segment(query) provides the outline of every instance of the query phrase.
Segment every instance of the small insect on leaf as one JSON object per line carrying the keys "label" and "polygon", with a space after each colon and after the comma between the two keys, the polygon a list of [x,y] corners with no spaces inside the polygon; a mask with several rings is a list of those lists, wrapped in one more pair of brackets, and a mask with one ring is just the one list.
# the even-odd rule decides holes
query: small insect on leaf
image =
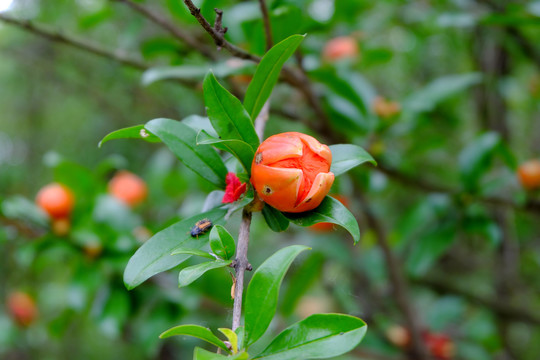
{"label": "small insect on leaf", "polygon": [[198,237],[198,236],[203,234],[209,230],[213,225],[213,223],[208,218],[204,218],[204,219],[197,221],[190,231],[190,235],[193,237]]}

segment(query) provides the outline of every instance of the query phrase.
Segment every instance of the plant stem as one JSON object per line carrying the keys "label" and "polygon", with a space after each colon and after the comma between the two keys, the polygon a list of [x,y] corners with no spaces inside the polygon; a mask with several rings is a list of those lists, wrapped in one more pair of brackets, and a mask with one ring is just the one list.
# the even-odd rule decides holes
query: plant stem
{"label": "plant stem", "polygon": [[264,26],[265,31],[266,47],[268,51],[273,45],[272,33],[271,26],[270,18],[267,6],[265,0],[259,0]]}
{"label": "plant stem", "polygon": [[246,269],[249,265],[247,255],[249,240],[249,234],[252,215],[251,211],[244,208],[242,215],[242,221],[240,225],[237,250],[235,267],[236,275],[236,283],[233,310],[232,330],[235,331],[240,326],[240,322],[242,310],[242,301],[244,285],[244,274]]}

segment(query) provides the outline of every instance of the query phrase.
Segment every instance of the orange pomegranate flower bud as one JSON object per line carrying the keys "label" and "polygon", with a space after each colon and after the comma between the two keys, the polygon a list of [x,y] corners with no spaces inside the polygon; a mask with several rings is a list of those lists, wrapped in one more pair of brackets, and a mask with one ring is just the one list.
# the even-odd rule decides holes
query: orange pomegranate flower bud
{"label": "orange pomegranate flower bud", "polygon": [[34,299],[24,292],[16,291],[8,295],[7,302],[7,306],[9,313],[16,323],[22,327],[26,327],[32,324],[38,315],[38,310],[36,305]]}
{"label": "orange pomegranate flower bud", "polygon": [[320,204],[329,191],[334,181],[334,174],[329,172],[332,158],[329,147],[320,143],[313,137],[297,132],[286,132],[269,137],[261,144],[257,150],[252,164],[251,181],[257,193],[262,200],[280,211],[297,213],[312,210]]}
{"label": "orange pomegranate flower bud", "polygon": [[108,184],[108,192],[113,196],[127,204],[127,205],[132,207],[141,203],[146,199],[148,192],[146,182],[138,176],[128,171],[122,170],[115,174]]}
{"label": "orange pomegranate flower bud", "polygon": [[52,183],[41,188],[36,197],[36,204],[46,212],[48,213],[51,218],[56,219],[64,218],[69,216],[74,206],[74,196],[70,189],[63,185],[56,183]]}

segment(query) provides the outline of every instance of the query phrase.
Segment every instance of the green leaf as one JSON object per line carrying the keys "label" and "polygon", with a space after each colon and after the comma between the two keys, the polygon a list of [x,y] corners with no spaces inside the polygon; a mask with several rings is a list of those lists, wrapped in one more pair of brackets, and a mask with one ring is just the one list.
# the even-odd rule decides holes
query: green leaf
{"label": "green leaf", "polygon": [[362,340],[367,330],[367,325],[360,319],[352,316],[340,314],[315,314],[291,326],[279,334],[262,353],[254,357],[254,359],[279,360],[316,359],[335,357],[348,352],[355,348]]}
{"label": "green leaf", "polygon": [[335,176],[338,176],[357,166],[367,162],[378,165],[371,155],[360,146],[349,144],[330,145],[329,147],[332,153],[332,162],[330,171],[334,173]]}
{"label": "green leaf", "polygon": [[225,178],[228,171],[220,157],[213,148],[206,146],[197,146],[196,140],[197,134],[192,128],[186,125],[181,122],[169,119],[160,118],[152,120],[145,125],[145,128],[160,138],[179,159],[189,168],[199,175],[220,188],[225,188]]}
{"label": "green leaf", "polygon": [[209,72],[206,76],[203,82],[203,89],[205,105],[207,110],[207,114],[214,128],[222,140],[241,140],[250,145],[254,152],[259,145],[259,139],[255,131],[253,122],[240,100],[225,89],[216,79],[213,73]]}
{"label": "green leaf", "polygon": [[249,355],[248,354],[244,352],[236,354],[237,355],[227,356],[211,352],[208,351],[197,347],[198,348],[195,348],[194,356],[194,360],[221,360],[225,359],[232,360],[245,360],[249,359]]}
{"label": "green leaf", "polygon": [[221,209],[217,209],[203,213],[178,222],[159,232],[143,244],[135,253],[129,261],[124,272],[124,283],[128,289],[132,289],[154,275],[172,268],[180,264],[191,256],[187,254],[177,255],[171,255],[172,251],[180,247],[192,249],[201,249],[206,243],[202,237],[207,236],[206,234],[200,236],[196,238],[189,235],[190,230],[197,221],[207,217],[215,224],[222,222],[227,210]]}
{"label": "green leaf", "polygon": [[439,225],[430,232],[419,237],[407,259],[406,266],[407,271],[412,275],[417,276],[425,274],[431,267],[451,246],[456,238],[457,228],[456,224],[452,222],[447,223],[449,224]]}
{"label": "green leaf", "polygon": [[441,77],[436,79],[424,87],[410,95],[402,104],[404,110],[410,111],[416,113],[424,112],[433,110],[437,104],[448,98],[465,90],[469,87],[477,84],[482,81],[482,75],[479,73],[469,73],[465,74],[451,75]]}
{"label": "green leaf", "polygon": [[157,81],[169,79],[198,80],[204,78],[208,72],[210,67],[215,75],[220,78],[237,74],[254,74],[255,66],[252,62],[239,60],[232,67],[230,61],[225,61],[213,64],[191,65],[186,65],[167,67],[157,67],[151,68],[145,71],[142,76],[142,85],[148,85]]}
{"label": "green leaf", "polygon": [[292,262],[301,252],[309,249],[308,247],[299,245],[294,245],[282,249],[278,251],[266,260],[255,272],[251,280],[247,289],[245,303],[245,345],[248,346],[253,343],[262,336],[268,327],[276,312],[279,289],[285,274]]}
{"label": "green leaf", "polygon": [[0,213],[8,219],[13,219],[22,220],[32,224],[36,224],[43,228],[45,228],[49,226],[50,219],[47,213],[45,212],[33,202],[19,195],[15,195],[4,200],[0,203]]}
{"label": "green leaf", "polygon": [[214,335],[210,329],[201,326],[195,325],[182,325],[171,328],[159,335],[160,338],[167,338],[172,336],[181,335],[186,335],[198,338],[216,346],[229,353],[228,349],[224,342]]}
{"label": "green leaf", "polygon": [[198,145],[213,145],[219,149],[230,153],[238,159],[248,174],[251,172],[251,167],[252,163],[255,153],[252,147],[244,141],[232,139],[221,139],[210,136],[206,131],[202,130],[198,133],[196,141]]}
{"label": "green leaf", "polygon": [[125,128],[114,131],[108,134],[99,142],[98,147],[100,147],[105,143],[111,140],[116,139],[121,139],[132,138],[141,139],[153,143],[162,141],[158,137],[146,130],[143,125],[139,125],[131,127]]}
{"label": "green leaf", "polygon": [[473,141],[469,143],[465,149],[460,153],[459,158],[460,175],[466,189],[470,191],[476,190],[480,179],[490,166],[494,155],[501,148],[502,140],[499,134],[494,132],[488,132],[478,137]]}
{"label": "green leaf", "polygon": [[178,247],[180,248],[174,249],[171,253],[171,255],[177,255],[182,254],[193,255],[208,258],[214,260],[216,258],[209,253],[208,252],[196,249],[187,249],[183,247]]}
{"label": "green leaf", "polygon": [[346,229],[352,236],[355,244],[360,240],[360,232],[358,224],[355,218],[349,210],[339,201],[327,195],[319,206],[313,210],[301,213],[283,213],[290,221],[297,225],[305,227],[313,225],[320,222],[326,222],[339,225]]}
{"label": "green leaf", "polygon": [[218,256],[223,259],[227,260],[232,258],[236,252],[236,248],[234,239],[230,233],[221,225],[215,225],[212,229],[209,236],[210,240],[210,246],[213,252]]}
{"label": "green leaf", "polygon": [[289,226],[289,220],[278,210],[266,204],[262,211],[263,216],[267,224],[272,231],[279,232],[286,231]]}
{"label": "green leaf", "polygon": [[201,263],[193,266],[187,267],[181,270],[179,274],[179,287],[183,287],[189,285],[200,277],[205,273],[210,270],[223,267],[229,266],[232,262],[232,260],[223,260],[219,259],[214,261]]}
{"label": "green leaf", "polygon": [[274,46],[265,54],[258,66],[254,76],[247,89],[244,101],[244,105],[250,115],[252,120],[255,120],[263,106],[270,96],[271,92],[277,81],[282,67],[288,58],[293,54],[304,38],[304,35],[292,35]]}
{"label": "green leaf", "polygon": [[228,328],[218,328],[219,331],[226,336],[231,346],[233,354],[237,353],[239,349],[238,344],[238,336],[235,332]]}

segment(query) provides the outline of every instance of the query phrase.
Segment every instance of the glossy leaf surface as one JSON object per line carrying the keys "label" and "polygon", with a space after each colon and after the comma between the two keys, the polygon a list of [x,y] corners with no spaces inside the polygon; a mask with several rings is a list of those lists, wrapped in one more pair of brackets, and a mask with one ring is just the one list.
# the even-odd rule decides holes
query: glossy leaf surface
{"label": "glossy leaf surface", "polygon": [[209,253],[205,251],[196,249],[187,249],[183,247],[178,247],[180,248],[174,249],[171,253],[171,255],[177,255],[182,254],[193,255],[208,258],[213,260],[216,258]]}
{"label": "glossy leaf surface", "polygon": [[360,319],[352,316],[340,314],[315,314],[291,326],[279,334],[262,353],[254,357],[254,359],[277,360],[298,360],[317,359],[333,357],[349,352],[357,346],[363,338],[367,329],[367,325]]}
{"label": "glossy leaf surface", "polygon": [[221,360],[225,359],[232,360],[245,360],[249,359],[249,355],[248,354],[244,352],[234,355],[230,356],[227,356],[211,352],[208,351],[200,348],[195,348],[194,356],[194,360]]}
{"label": "glossy leaf surface", "polygon": [[219,259],[214,261],[201,263],[196,265],[187,267],[181,270],[178,277],[179,283],[179,287],[183,287],[189,285],[200,277],[205,273],[210,270],[223,267],[229,266],[232,262],[232,260],[221,260]]}
{"label": "glossy leaf surface", "polygon": [[232,258],[235,254],[236,248],[234,239],[230,233],[221,225],[215,225],[212,229],[209,236],[210,240],[210,246],[213,252],[218,256],[223,259],[227,260]]}
{"label": "glossy leaf surface", "polygon": [[263,106],[270,96],[271,92],[277,81],[282,67],[289,57],[293,54],[304,38],[304,35],[293,35],[277,44],[268,51],[262,59],[258,66],[254,76],[249,85],[245,96],[244,105],[254,122]]}
{"label": "glossy leaf surface", "polygon": [[254,152],[259,144],[259,139],[255,131],[252,120],[239,99],[226,90],[216,79],[212,73],[208,73],[205,78],[203,84],[204,99],[208,117],[221,139],[226,140],[241,140],[250,145]]}
{"label": "glossy leaf surface", "polygon": [[263,216],[267,224],[272,231],[279,232],[286,231],[289,226],[289,220],[278,210],[268,205],[265,205],[262,211]]}
{"label": "glossy leaf surface", "polygon": [[143,244],[135,253],[129,261],[124,272],[124,283],[128,289],[132,289],[154,275],[177,266],[191,256],[187,254],[171,255],[174,250],[180,247],[191,249],[201,249],[206,243],[201,237],[207,236],[206,234],[202,235],[197,238],[190,236],[190,230],[197,221],[203,218],[208,218],[215,224],[223,221],[226,211],[222,209],[217,209],[208,212],[196,215],[178,222],[159,232]]}
{"label": "glossy leaf surface", "polygon": [[218,187],[224,188],[227,170],[223,162],[218,154],[212,147],[203,145],[198,146],[196,142],[197,133],[192,128],[181,122],[169,119],[160,118],[152,120],[145,125],[145,128],[160,138],[175,155],[188,167],[196,173]]}
{"label": "glossy leaf surface", "polygon": [[249,346],[263,335],[273,318],[276,311],[279,289],[286,272],[294,259],[303,251],[309,249],[308,247],[299,245],[294,245],[279,250],[266,260],[255,272],[251,280],[247,289],[245,301],[245,345]]}
{"label": "glossy leaf surface", "polygon": [[183,335],[192,336],[203,340],[218,347],[227,352],[230,352],[224,342],[214,335],[210,329],[201,326],[195,325],[181,325],[172,328],[160,334],[159,338],[167,338],[173,336],[179,335]]}
{"label": "glossy leaf surface", "polygon": [[230,153],[238,159],[248,174],[251,172],[251,166],[255,152],[251,146],[245,142],[241,140],[229,139],[222,139],[210,136],[206,131],[203,130],[198,133],[196,141],[198,145],[212,145],[221,150],[226,151]]}
{"label": "glossy leaf surface", "polygon": [[108,134],[99,142],[98,147],[100,147],[107,142],[111,140],[118,139],[135,138],[144,140],[148,142],[160,142],[161,140],[156,136],[145,129],[143,124],[131,127],[125,128],[114,131]]}
{"label": "glossy leaf surface", "polygon": [[346,229],[352,236],[355,244],[360,240],[360,232],[358,224],[352,213],[339,201],[327,195],[320,205],[316,208],[310,211],[301,213],[283,213],[290,221],[297,225],[305,227],[313,225],[320,222],[326,222],[339,225]]}
{"label": "glossy leaf surface", "polygon": [[376,162],[371,155],[360,146],[348,144],[329,145],[329,147],[332,153],[332,162],[330,171],[334,173],[335,176],[338,176],[357,166],[367,162],[369,162],[376,166]]}

